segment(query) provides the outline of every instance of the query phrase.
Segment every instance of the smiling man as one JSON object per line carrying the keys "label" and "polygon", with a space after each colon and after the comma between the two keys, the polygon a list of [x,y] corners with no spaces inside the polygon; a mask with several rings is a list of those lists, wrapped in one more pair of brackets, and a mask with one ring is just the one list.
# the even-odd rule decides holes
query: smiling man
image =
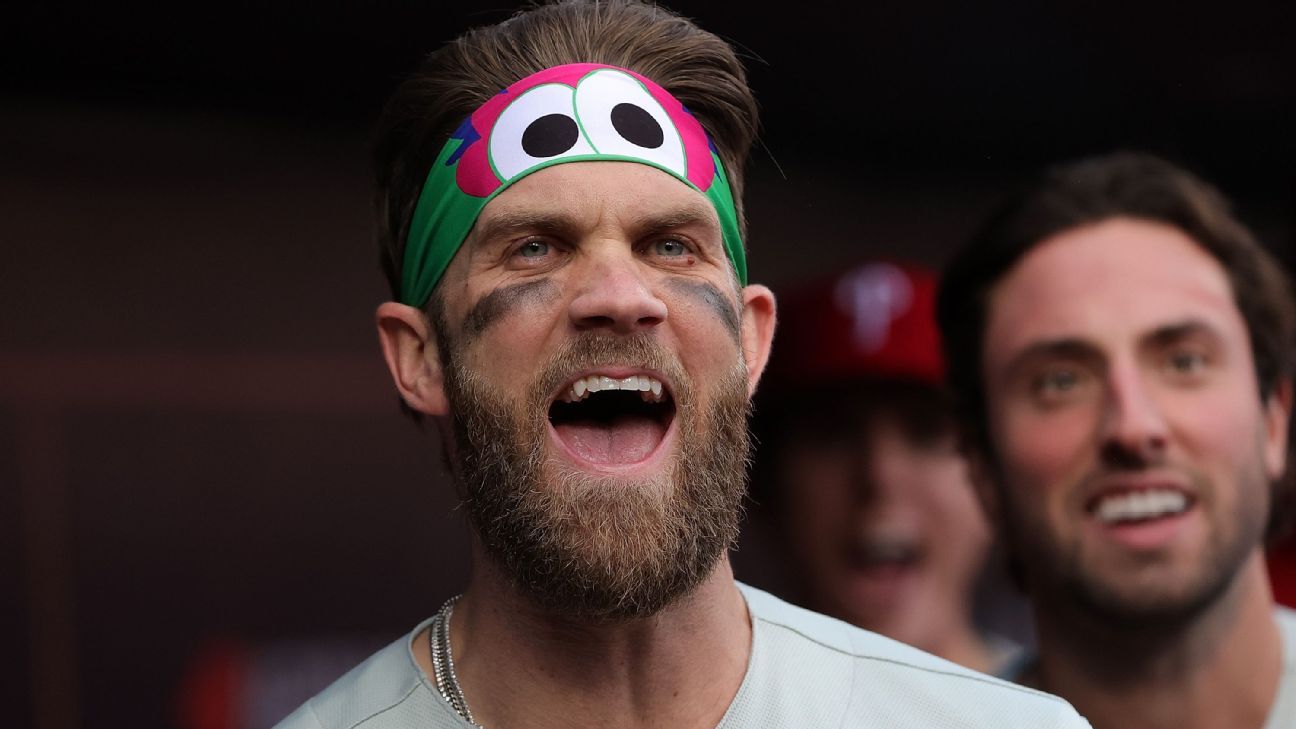
{"label": "smiling man", "polygon": [[923,266],[892,259],[874,259],[779,292],[780,336],[756,402],[753,428],[760,442],[753,474],[754,516],[766,517],[784,546],[793,601],[975,669],[992,673],[1012,661],[1019,651],[1015,643],[980,629],[973,617],[974,589],[991,547],[989,526],[978,505],[958,441],[957,419],[945,383],[945,370],[935,318],[936,274]]}
{"label": "smiling man", "polygon": [[983,500],[1008,541],[1036,615],[1040,656],[1018,667],[1017,680],[1066,697],[1098,727],[1228,727],[1235,729],[1296,726],[1296,622],[1288,611],[1274,608],[1263,559],[1264,540],[1283,522],[1294,321],[1292,294],[1283,272],[1208,185],[1163,161],[1143,155],[1119,154],[1059,167],[997,214],[949,268],[942,287],[939,314],[957,388],[968,410],[971,446]]}
{"label": "smiling man", "polygon": [[741,208],[742,166],[756,130],[756,108],[740,63],[725,42],[661,8],[634,2],[542,4],[499,25],[472,31],[432,55],[388,104],[376,143],[380,237],[394,297],[376,312],[381,343],[396,387],[412,414],[435,419],[472,529],[472,576],[466,589],[406,636],[371,658],[285,720],[284,728],[507,727],[1083,727],[1064,701],[982,676],[819,615],[802,611],[734,581],[726,553],[737,532],[748,455],[747,406],[771,349],[775,300],[765,287],[747,284]]}

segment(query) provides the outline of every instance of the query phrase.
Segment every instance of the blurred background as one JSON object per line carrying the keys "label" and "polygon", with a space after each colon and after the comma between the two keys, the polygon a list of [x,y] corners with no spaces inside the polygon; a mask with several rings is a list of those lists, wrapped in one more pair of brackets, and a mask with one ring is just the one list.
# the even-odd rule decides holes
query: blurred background
{"label": "blurred background", "polygon": [[[5,725],[40,729],[265,726],[369,652],[409,629],[464,583],[464,533],[433,437],[401,419],[378,352],[370,317],[385,293],[370,232],[367,133],[386,95],[425,53],[468,27],[506,18],[509,5],[468,0],[455,3],[172,5],[21,3],[0,17],[0,647]],[[752,278],[781,287],[839,268],[865,255],[890,253],[937,267],[997,200],[1046,163],[1121,148],[1146,148],[1186,165],[1224,189],[1246,220],[1289,267],[1296,249],[1296,7],[1283,2],[1177,3],[791,3],[778,9],[725,0],[668,4],[739,46],[764,111],[764,133],[747,175]],[[770,546],[755,532],[735,557],[741,577],[757,585],[780,585]]]}

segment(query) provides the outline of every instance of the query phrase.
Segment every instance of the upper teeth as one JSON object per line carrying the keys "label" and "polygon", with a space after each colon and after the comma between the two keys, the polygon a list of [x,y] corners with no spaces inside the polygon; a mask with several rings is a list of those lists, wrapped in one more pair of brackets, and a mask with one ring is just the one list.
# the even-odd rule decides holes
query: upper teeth
{"label": "upper teeth", "polygon": [[636,375],[618,379],[599,375],[592,375],[577,380],[565,391],[561,399],[566,402],[573,402],[585,399],[591,393],[609,390],[620,390],[639,391],[646,402],[661,402],[663,387],[661,382],[648,376]]}
{"label": "upper teeth", "polygon": [[1101,521],[1109,523],[1121,521],[1140,520],[1180,513],[1188,508],[1188,497],[1181,492],[1165,489],[1133,491],[1107,497],[1102,500],[1096,510],[1096,515]]}

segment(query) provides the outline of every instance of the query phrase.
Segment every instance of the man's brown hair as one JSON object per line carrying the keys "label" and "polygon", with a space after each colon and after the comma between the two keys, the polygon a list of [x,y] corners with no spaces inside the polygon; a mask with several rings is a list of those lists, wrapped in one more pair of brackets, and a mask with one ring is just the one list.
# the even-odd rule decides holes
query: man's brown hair
{"label": "man's brown hair", "polygon": [[[950,379],[968,429],[969,444],[994,459],[986,425],[987,416],[981,363],[988,301],[994,287],[1022,257],[1040,243],[1063,232],[1120,216],[1169,225],[1186,234],[1218,262],[1231,285],[1234,301],[1248,329],[1261,401],[1265,400],[1282,381],[1291,377],[1296,356],[1296,305],[1286,273],[1249,230],[1233,216],[1228,202],[1216,189],[1194,175],[1162,159],[1143,153],[1123,152],[1081,160],[1047,170],[1041,179],[1003,205],[957,255],[945,272],[938,295],[937,316],[949,365]],[[1291,488],[1277,488],[1270,527],[1271,537],[1286,520]]]}
{"label": "man's brown hair", "polygon": [[609,64],[638,72],[668,90],[699,120],[711,139],[728,174],[741,229],[746,230],[742,201],[744,163],[757,132],[758,107],[746,81],[745,69],[728,43],[668,10],[633,0],[561,0],[529,8],[498,24],[469,31],[427,57],[419,70],[399,87],[385,107],[374,138],[373,153],[377,180],[376,214],[382,265],[393,293],[397,297],[408,227],[428,170],[452,132],[473,111],[498,92],[522,78],[549,67],[580,62]]}

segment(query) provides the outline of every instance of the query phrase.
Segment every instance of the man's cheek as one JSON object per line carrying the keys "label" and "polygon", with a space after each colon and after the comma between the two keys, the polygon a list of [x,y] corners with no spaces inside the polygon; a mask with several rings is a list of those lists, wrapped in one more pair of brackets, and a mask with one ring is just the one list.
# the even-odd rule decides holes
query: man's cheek
{"label": "man's cheek", "polygon": [[1001,438],[1005,458],[1009,469],[1020,474],[1037,488],[1048,488],[1070,471],[1083,467],[1082,462],[1088,459],[1088,432],[1087,419],[1072,413],[1043,419],[1030,414],[1010,418]]}
{"label": "man's cheek", "polygon": [[719,288],[709,282],[677,277],[669,280],[667,284],[671,291],[692,314],[714,317],[737,342],[740,335],[740,316],[733,303],[723,294]]}

